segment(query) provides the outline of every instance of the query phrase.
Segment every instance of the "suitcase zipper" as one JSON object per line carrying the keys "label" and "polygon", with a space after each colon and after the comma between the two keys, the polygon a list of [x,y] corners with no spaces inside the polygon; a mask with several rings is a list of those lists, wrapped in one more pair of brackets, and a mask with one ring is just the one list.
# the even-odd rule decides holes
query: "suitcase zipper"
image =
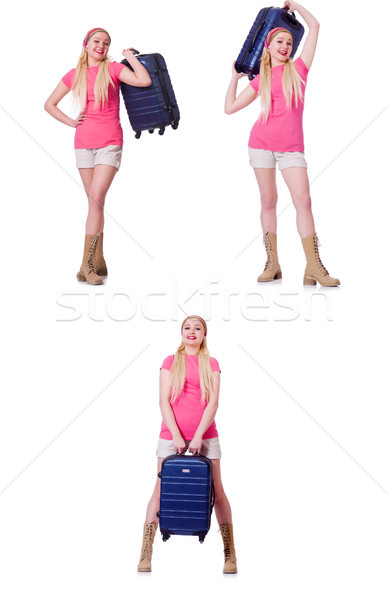
{"label": "suitcase zipper", "polygon": [[253,35],[250,43],[247,47],[242,59],[240,62],[243,68],[244,68],[244,64],[246,59],[248,55],[252,52],[254,44],[257,38],[258,33],[259,33],[263,26],[265,21],[265,18],[268,12],[272,7],[268,7],[265,9],[261,9],[264,11],[259,22]]}
{"label": "suitcase zipper", "polygon": [[172,108],[173,110],[173,106],[171,102],[166,84],[164,80],[164,76],[163,75],[164,69],[161,65],[158,58],[158,54],[153,54],[155,61],[157,67],[160,74],[159,78],[164,98],[166,102],[166,110],[169,112],[171,124],[175,124],[174,122]]}

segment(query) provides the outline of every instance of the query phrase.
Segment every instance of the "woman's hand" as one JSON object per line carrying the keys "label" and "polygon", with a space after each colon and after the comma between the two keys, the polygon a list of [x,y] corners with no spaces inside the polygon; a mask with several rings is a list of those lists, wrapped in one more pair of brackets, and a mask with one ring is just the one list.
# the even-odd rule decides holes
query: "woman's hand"
{"label": "woman's hand", "polygon": [[87,116],[85,112],[83,112],[74,120],[74,123],[73,127],[75,128],[79,125],[81,124],[86,120]]}
{"label": "woman's hand", "polygon": [[283,8],[288,8],[286,9],[290,12],[293,12],[298,9],[300,5],[297,3],[293,2],[290,0],[285,0]]}
{"label": "woman's hand", "polygon": [[177,454],[181,454],[185,452],[187,448],[186,442],[183,438],[181,434],[178,434],[174,436],[173,437],[174,448]]}
{"label": "woman's hand", "polygon": [[132,86],[139,87],[146,87],[150,86],[152,82],[149,74],[147,70],[135,55],[136,51],[132,48],[127,48],[122,51],[122,55],[125,57],[131,68],[131,69],[125,66],[122,70],[119,76],[120,81]]}
{"label": "woman's hand", "polygon": [[130,62],[130,60],[135,54],[134,48],[127,48],[122,51],[122,55],[125,57],[128,62]]}
{"label": "woman's hand", "polygon": [[237,72],[235,67],[236,61],[234,61],[232,67],[232,77],[233,77],[238,80],[242,78],[248,76],[244,73],[239,73]]}
{"label": "woman's hand", "polygon": [[203,436],[195,435],[193,439],[191,441],[188,449],[190,453],[194,455],[196,454],[200,454],[203,438],[201,437]]}

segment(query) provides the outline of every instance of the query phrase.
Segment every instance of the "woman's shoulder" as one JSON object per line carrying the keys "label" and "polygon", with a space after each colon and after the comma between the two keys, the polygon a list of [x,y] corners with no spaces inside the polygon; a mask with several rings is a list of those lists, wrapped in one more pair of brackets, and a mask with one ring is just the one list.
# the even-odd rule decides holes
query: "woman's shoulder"
{"label": "woman's shoulder", "polygon": [[63,84],[64,82],[67,87],[71,88],[71,87],[73,83],[74,82],[76,69],[74,68],[73,68],[65,74],[62,78]]}
{"label": "woman's shoulder", "polygon": [[217,371],[221,372],[221,370],[217,359],[213,357],[209,357],[210,363],[212,370],[213,371]]}
{"label": "woman's shoulder", "polygon": [[307,75],[307,74],[309,70],[301,57],[299,56],[294,62],[295,67],[300,75]]}
{"label": "woman's shoulder", "polygon": [[108,66],[110,73],[115,75],[118,76],[125,67],[125,65],[116,61],[110,61]]}
{"label": "woman's shoulder", "polygon": [[162,369],[170,370],[172,366],[174,359],[174,355],[168,355],[163,361],[161,368]]}

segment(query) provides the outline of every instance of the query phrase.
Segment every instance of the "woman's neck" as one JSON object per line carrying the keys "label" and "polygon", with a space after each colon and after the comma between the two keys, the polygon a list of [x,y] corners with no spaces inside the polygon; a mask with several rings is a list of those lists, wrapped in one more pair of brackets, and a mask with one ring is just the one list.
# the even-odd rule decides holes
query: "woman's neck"
{"label": "woman's neck", "polygon": [[101,61],[96,60],[92,59],[94,58],[88,57],[87,67],[98,67],[100,65]]}
{"label": "woman's neck", "polygon": [[196,356],[194,355],[198,356],[199,352],[199,348],[197,348],[189,347],[185,346],[185,354],[187,355]]}

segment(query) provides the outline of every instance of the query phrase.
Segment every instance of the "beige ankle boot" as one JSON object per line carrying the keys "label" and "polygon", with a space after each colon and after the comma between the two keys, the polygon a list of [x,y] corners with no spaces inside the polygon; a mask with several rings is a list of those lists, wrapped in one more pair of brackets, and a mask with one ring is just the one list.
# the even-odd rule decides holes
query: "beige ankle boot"
{"label": "beige ankle boot", "polygon": [[84,252],[83,260],[81,266],[81,267],[77,275],[78,280],[84,282],[86,281],[89,284],[95,285],[99,285],[104,283],[96,273],[95,268],[96,250],[98,243],[99,238],[99,234],[95,235],[85,235]]}
{"label": "beige ankle boot", "polygon": [[258,277],[257,282],[267,282],[279,279],[283,278],[282,277],[281,269],[278,261],[277,246],[277,234],[272,234],[266,233],[263,238],[267,255],[267,261],[263,273]]}
{"label": "beige ankle boot", "polygon": [[303,283],[305,285],[316,285],[317,280],[321,286],[328,286],[332,287],[340,285],[340,279],[332,278],[322,263],[319,254],[318,248],[320,244],[316,234],[313,236],[302,239],[303,248],[305,253],[307,263],[306,266]]}
{"label": "beige ankle boot", "polygon": [[151,568],[152,548],[155,535],[158,526],[154,523],[145,523],[143,533],[143,541],[141,551],[141,555],[137,570],[140,572],[150,572]]}
{"label": "beige ankle boot", "polygon": [[223,573],[229,574],[233,574],[237,573],[237,566],[236,555],[234,546],[233,529],[233,524],[226,523],[220,526],[220,531],[223,539],[224,547],[224,555],[225,557]]}
{"label": "beige ankle boot", "polygon": [[103,232],[100,232],[96,249],[95,262],[95,271],[97,275],[102,276],[107,276],[108,272],[106,263],[103,254]]}

